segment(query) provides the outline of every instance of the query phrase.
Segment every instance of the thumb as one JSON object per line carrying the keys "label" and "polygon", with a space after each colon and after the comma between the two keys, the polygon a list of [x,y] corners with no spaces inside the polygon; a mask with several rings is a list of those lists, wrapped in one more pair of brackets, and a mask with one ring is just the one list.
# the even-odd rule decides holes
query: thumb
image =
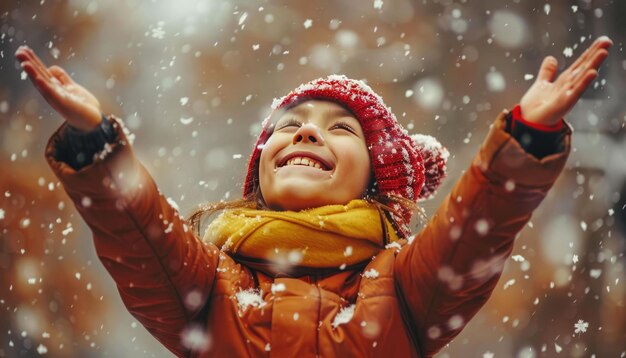
{"label": "thumb", "polygon": [[61,82],[61,84],[65,85],[74,83],[74,82],[70,76],[68,75],[64,69],[56,65],[54,65],[49,68],[49,70],[53,75],[56,78]]}
{"label": "thumb", "polygon": [[547,56],[543,61],[540,68],[538,73],[537,80],[541,80],[551,82],[555,75],[557,71],[558,67],[558,62],[556,58],[552,56]]}

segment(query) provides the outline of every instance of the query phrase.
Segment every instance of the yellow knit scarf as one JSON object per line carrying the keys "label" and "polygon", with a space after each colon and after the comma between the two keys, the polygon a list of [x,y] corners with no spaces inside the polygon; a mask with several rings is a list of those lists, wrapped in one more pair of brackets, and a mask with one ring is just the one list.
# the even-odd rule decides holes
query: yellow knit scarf
{"label": "yellow knit scarf", "polygon": [[294,275],[299,274],[329,272],[343,270],[367,262],[387,244],[399,240],[391,224],[382,211],[367,201],[359,199],[351,201],[346,205],[330,205],[297,212],[260,210],[245,208],[226,210],[212,222],[205,233],[204,240],[212,243],[243,263],[273,275],[279,273]]}

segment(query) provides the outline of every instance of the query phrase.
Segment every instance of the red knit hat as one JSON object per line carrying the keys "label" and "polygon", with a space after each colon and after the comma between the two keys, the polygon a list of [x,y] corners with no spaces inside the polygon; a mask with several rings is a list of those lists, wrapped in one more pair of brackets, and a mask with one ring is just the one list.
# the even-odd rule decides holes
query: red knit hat
{"label": "red knit hat", "polygon": [[[272,113],[263,121],[263,127],[250,158],[244,189],[244,196],[248,196],[257,190],[259,183],[259,162],[262,148],[272,133],[273,127],[270,121],[277,111],[310,99],[319,99],[332,101],[341,104],[350,110],[360,122],[369,152],[375,181],[373,189],[378,193],[400,196],[415,202],[432,197],[446,175],[446,163],[449,153],[435,138],[425,135],[409,135],[380,97],[364,82],[348,78],[342,75],[332,75],[325,78],[320,78],[301,85],[284,97],[274,100]],[[410,233],[408,227],[412,214],[409,210],[399,206],[394,208],[402,217],[393,217],[396,225],[405,236]]]}

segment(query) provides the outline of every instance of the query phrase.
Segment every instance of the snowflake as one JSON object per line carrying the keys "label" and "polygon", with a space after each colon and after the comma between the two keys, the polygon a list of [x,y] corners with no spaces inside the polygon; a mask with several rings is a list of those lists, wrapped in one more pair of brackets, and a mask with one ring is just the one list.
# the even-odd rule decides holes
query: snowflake
{"label": "snowflake", "polygon": [[373,268],[369,270],[364,272],[363,275],[363,276],[367,278],[374,279],[378,277],[379,276],[379,272]]}
{"label": "snowflake", "polygon": [[556,343],[554,343],[555,348],[555,352],[558,353],[560,353],[562,351],[562,347]]}
{"label": "snowflake", "polygon": [[579,319],[577,323],[574,324],[575,329],[575,333],[579,334],[581,333],[585,333],[589,325],[589,323],[584,321],[581,319]]}
{"label": "snowflake", "polygon": [[37,352],[41,355],[43,355],[47,353],[48,351],[46,346],[42,344],[40,344],[37,348]]}
{"label": "snowflake", "polygon": [[563,51],[564,56],[567,57],[572,57],[573,53],[573,49],[570,47],[566,47]]}
{"label": "snowflake", "polygon": [[180,337],[181,339],[181,343],[184,347],[189,349],[193,351],[205,351],[209,349],[211,344],[211,338],[205,330],[199,326],[191,326],[183,330]]}
{"label": "snowflake", "polygon": [[235,294],[239,306],[241,310],[246,310],[250,306],[258,308],[261,308],[267,304],[263,299],[263,290],[257,290],[250,288],[246,290],[241,290]]}
{"label": "snowflake", "polygon": [[152,29],[152,34],[150,35],[154,38],[159,39],[163,39],[165,34],[165,32],[161,27],[157,27],[157,28]]}
{"label": "snowflake", "polygon": [[247,11],[246,13],[245,11],[240,17],[238,21],[238,25],[240,25],[241,26],[245,21],[248,15]]}
{"label": "snowflake", "polygon": [[343,307],[335,317],[332,323],[333,328],[337,328],[339,325],[349,323],[352,318],[354,314],[355,308],[355,304],[351,304],[353,305]]}

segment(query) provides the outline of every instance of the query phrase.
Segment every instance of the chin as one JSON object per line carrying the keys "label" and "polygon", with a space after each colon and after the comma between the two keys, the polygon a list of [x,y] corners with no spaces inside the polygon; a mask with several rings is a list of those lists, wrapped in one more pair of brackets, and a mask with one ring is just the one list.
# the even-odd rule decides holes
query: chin
{"label": "chin", "polygon": [[275,207],[276,209],[283,210],[298,211],[322,206],[327,205],[332,203],[322,199],[318,196],[311,197],[309,196],[289,196],[282,200],[280,200],[274,205],[270,205],[270,207]]}
{"label": "chin", "polygon": [[331,198],[325,197],[326,193],[317,191],[304,193],[298,188],[294,188],[294,191],[284,188],[280,192],[274,193],[273,198],[265,198],[268,207],[274,210],[283,210],[298,211],[333,204],[338,204],[337,198]]}

